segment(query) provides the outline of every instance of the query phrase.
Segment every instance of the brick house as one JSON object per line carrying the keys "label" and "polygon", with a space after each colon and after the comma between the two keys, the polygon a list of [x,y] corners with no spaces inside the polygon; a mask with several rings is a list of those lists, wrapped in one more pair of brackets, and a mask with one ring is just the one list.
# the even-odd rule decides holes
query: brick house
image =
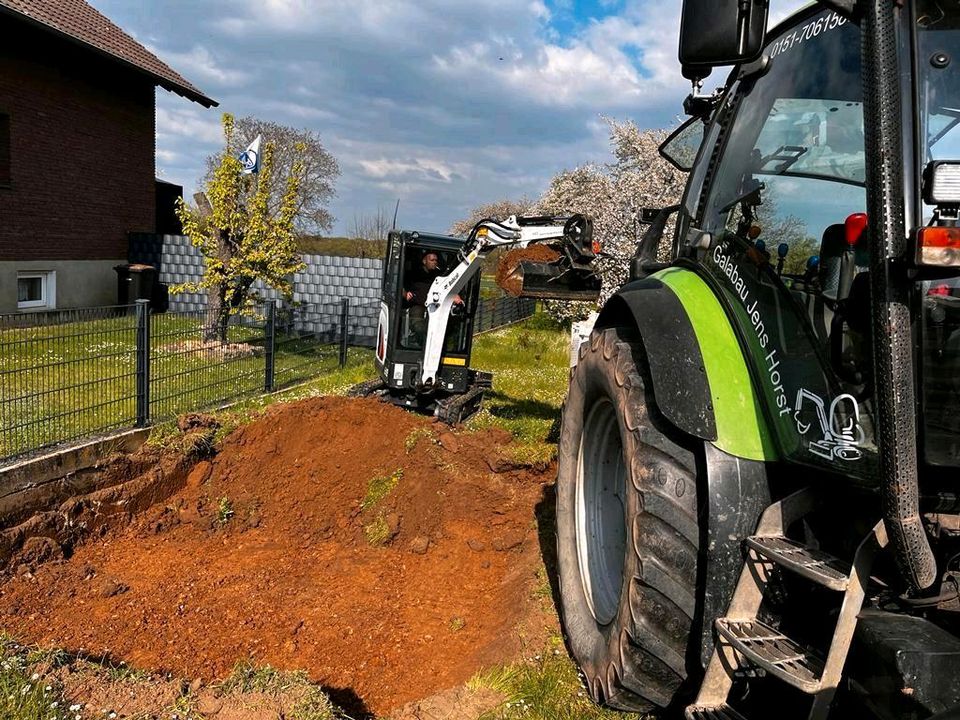
{"label": "brick house", "polygon": [[0,313],[116,303],[116,265],[127,261],[128,232],[156,232],[158,187],[155,182],[155,86],[159,86],[209,108],[217,104],[83,0],[0,0],[0,171]]}

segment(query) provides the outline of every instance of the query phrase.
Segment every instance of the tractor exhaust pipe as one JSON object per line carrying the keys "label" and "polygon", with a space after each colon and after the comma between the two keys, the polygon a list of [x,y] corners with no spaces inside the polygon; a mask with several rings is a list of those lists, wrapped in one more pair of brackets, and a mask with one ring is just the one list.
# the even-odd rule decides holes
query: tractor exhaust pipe
{"label": "tractor exhaust pipe", "polygon": [[913,345],[911,336],[910,285],[901,261],[906,255],[901,109],[894,16],[896,0],[868,0],[863,21],[863,83],[867,177],[872,180],[867,190],[870,222],[872,319],[875,394],[877,406],[883,514],[898,568],[912,590],[919,591],[931,587],[937,579],[937,566],[920,515],[919,500]]}

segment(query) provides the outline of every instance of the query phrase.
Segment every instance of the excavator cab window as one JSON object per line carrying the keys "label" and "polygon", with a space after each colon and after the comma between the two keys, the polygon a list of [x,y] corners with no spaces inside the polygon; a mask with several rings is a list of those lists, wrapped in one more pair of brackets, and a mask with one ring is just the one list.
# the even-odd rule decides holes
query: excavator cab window
{"label": "excavator cab window", "polygon": [[[399,347],[408,350],[422,350],[425,344],[428,324],[427,304],[430,287],[436,278],[449,274],[459,264],[459,257],[456,251],[408,245],[403,254],[400,294],[401,324],[399,335]],[[472,293],[468,292],[473,283],[469,283],[461,295],[462,303],[455,306],[448,321],[444,344],[444,352],[462,353],[467,351],[469,344],[468,302]]]}

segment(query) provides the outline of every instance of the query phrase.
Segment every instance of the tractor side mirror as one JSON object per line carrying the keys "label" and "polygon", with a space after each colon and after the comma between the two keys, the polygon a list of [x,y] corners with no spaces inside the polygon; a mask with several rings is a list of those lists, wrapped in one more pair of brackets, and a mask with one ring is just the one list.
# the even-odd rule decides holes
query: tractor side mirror
{"label": "tractor side mirror", "polygon": [[765,39],[769,0],[684,0],[682,9],[679,50],[679,59],[683,66],[704,67],[699,77],[705,77],[711,67],[754,61],[761,53]]}

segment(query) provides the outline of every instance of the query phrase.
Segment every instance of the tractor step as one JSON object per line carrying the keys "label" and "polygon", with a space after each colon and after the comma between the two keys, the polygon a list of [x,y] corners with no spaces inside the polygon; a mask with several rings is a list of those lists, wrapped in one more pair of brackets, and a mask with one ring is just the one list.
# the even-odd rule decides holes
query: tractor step
{"label": "tractor step", "polygon": [[839,560],[830,555],[808,547],[782,536],[754,536],[746,539],[746,544],[760,556],[805,578],[829,589],[842,592],[848,587],[851,568],[849,564]]}
{"label": "tractor step", "polygon": [[733,620],[720,617],[715,624],[719,636],[755,666],[806,693],[812,694],[819,691],[825,662],[815,653],[792,640],[777,630],[758,620]]}
{"label": "tractor step", "polygon": [[686,709],[685,714],[686,720],[746,720],[746,718],[736,710],[726,704],[712,707],[691,706]]}

